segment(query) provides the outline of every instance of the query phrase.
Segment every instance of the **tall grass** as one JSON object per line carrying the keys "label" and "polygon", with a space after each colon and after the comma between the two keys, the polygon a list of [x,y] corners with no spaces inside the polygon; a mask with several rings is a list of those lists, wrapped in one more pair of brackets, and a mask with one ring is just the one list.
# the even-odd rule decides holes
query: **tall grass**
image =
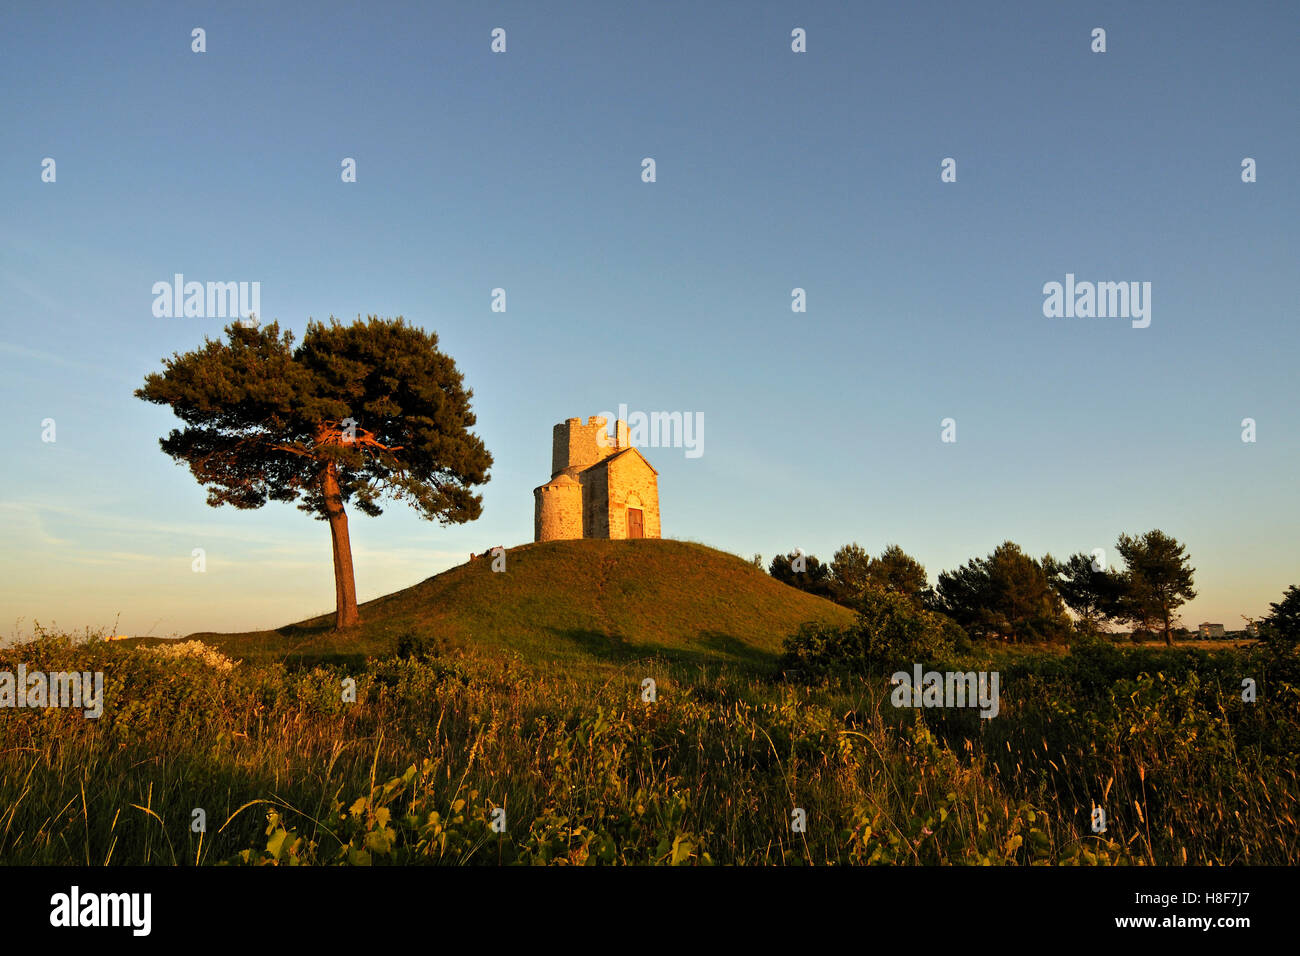
{"label": "tall grass", "polygon": [[[1112,684],[1114,708],[1083,714],[1063,685],[1043,700],[1050,674],[1003,682],[1002,714],[995,721],[892,708],[884,681],[867,678],[808,685],[778,683],[760,671],[657,659],[555,667],[469,651],[444,657],[411,643],[398,656],[352,665],[235,664],[218,656],[50,638],[0,651],[0,669],[103,670],[106,704],[98,720],[63,710],[0,709],[0,861],[11,864],[515,863],[939,864],[1293,862],[1297,785],[1282,740],[1296,740],[1293,703],[1289,733],[1265,733],[1212,682],[1177,680]],[[1106,834],[1091,833],[1087,802],[1099,799],[1113,810]],[[655,680],[655,701],[642,700],[643,679]],[[344,701],[344,679],[355,680],[355,702]]]}

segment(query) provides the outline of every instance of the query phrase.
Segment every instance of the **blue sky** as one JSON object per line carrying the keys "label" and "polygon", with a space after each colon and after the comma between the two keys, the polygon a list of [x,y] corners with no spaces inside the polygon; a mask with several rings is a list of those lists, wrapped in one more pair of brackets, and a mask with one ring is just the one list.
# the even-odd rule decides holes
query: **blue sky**
{"label": "blue sky", "polygon": [[[251,512],[207,508],[202,489],[156,445],[176,419],[131,395],[162,358],[221,334],[221,318],[154,318],[152,285],[182,272],[189,281],[260,281],[263,316],[301,333],[309,318],[399,315],[436,332],[474,390],[479,432],[496,459],[479,522],[443,529],[396,505],[379,519],[351,518],[358,590],[363,600],[412,584],[490,546],[532,540],[532,489],[549,478],[550,428],[565,418],[627,407],[704,414],[704,455],[647,448],[659,474],[664,533],[744,554],[900,543],[935,575],[1012,538],[1034,555],[1112,549],[1118,533],[1161,528],[1188,544],[1200,594],[1182,617],[1238,625],[1298,582],[1297,262],[1300,18],[1294,3],[731,4],[147,4],[7,7],[0,72],[0,397],[11,432],[0,460],[0,634],[29,633],[32,622],[162,635],[273,626],[333,608],[329,530],[286,504]],[[1070,273],[1082,280],[1151,282],[1151,321],[1043,317],[1043,286]],[[1107,30],[1107,52],[1090,52],[1092,28]],[[1257,160],[1258,182],[1241,182],[1242,158]],[[793,28],[807,29],[807,53],[790,51]],[[494,27],[506,29],[507,53],[489,51]],[[944,157],[957,160],[957,182],[939,181]],[[792,288],[806,289],[807,313],[791,312]],[[357,160],[357,183],[340,181],[343,158]],[[956,420],[957,442],[941,443],[941,419]],[[206,53],[191,52],[192,28],[206,29]],[[641,182],[642,158],[655,158],[657,182]],[[195,547],[206,549],[207,573],[190,571]],[[507,312],[489,309],[496,287],[507,290]],[[41,182],[43,158],[56,160],[57,181]],[[1240,440],[1245,417],[1257,421],[1257,442]],[[56,420],[56,442],[41,441],[45,418]]]}

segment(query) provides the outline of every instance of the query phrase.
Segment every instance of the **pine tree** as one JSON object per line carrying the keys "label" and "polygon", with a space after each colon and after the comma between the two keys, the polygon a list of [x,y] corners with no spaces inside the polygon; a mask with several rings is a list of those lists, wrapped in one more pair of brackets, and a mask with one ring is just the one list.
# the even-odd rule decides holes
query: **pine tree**
{"label": "pine tree", "polygon": [[164,452],[187,467],[208,492],[207,504],[254,510],[270,501],[297,502],[299,508],[330,524],[336,589],[336,628],[346,628],[359,622],[346,508],[350,503],[366,515],[379,516],[383,499],[407,500],[423,518],[446,524],[467,522],[480,516],[482,500],[471,488],[486,483],[492,459],[481,440],[468,430],[477,421],[470,409],[471,393],[452,359],[437,349],[437,335],[408,325],[403,319],[385,320],[372,316],[351,324],[309,322],[301,346],[293,348],[293,333],[273,323],[257,329],[234,322],[225,329],[226,341],[205,340],[204,348],[164,359],[164,371],[148,375],[136,397],[169,407],[186,424],[159,441]]}
{"label": "pine tree", "polygon": [[1172,537],[1157,529],[1138,537],[1121,534],[1117,542],[1117,549],[1126,564],[1120,605],[1123,616],[1144,628],[1155,622],[1161,627],[1166,645],[1172,646],[1171,625],[1178,608],[1187,601],[1196,597],[1193,581],[1194,568],[1190,567],[1184,546]]}

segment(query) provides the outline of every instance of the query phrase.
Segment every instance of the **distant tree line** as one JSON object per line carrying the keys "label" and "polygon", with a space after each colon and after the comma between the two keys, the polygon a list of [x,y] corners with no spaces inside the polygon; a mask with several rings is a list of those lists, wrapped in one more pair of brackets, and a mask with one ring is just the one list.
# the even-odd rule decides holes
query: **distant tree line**
{"label": "distant tree line", "polygon": [[[925,567],[893,543],[874,557],[855,542],[838,548],[829,564],[797,551],[773,558],[768,573],[784,583],[861,611],[864,599],[883,593],[900,597],[919,610],[948,617],[974,639],[1020,642],[1064,641],[1077,632],[1098,632],[1112,625],[1130,625],[1136,635],[1159,634],[1171,646],[1178,609],[1196,596],[1190,562],[1184,545],[1157,528],[1137,537],[1121,533],[1115,547],[1124,568],[1111,568],[1087,553],[1077,553],[1062,561],[1049,554],[1037,560],[1013,542],[1007,540],[986,557],[972,559],[956,569],[939,573],[936,586],[931,588]],[[1279,632],[1293,633],[1300,616],[1300,594],[1291,589],[1280,612],[1274,604],[1274,617],[1282,621]]]}

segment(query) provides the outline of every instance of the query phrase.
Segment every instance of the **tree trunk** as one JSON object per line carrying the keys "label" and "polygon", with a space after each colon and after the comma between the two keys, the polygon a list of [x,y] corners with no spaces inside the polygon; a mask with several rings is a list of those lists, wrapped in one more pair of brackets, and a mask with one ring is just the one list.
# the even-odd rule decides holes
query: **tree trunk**
{"label": "tree trunk", "polygon": [[354,574],[346,512],[343,507],[335,466],[331,463],[321,473],[321,484],[332,540],[336,590],[336,630],[358,625],[359,621]]}

